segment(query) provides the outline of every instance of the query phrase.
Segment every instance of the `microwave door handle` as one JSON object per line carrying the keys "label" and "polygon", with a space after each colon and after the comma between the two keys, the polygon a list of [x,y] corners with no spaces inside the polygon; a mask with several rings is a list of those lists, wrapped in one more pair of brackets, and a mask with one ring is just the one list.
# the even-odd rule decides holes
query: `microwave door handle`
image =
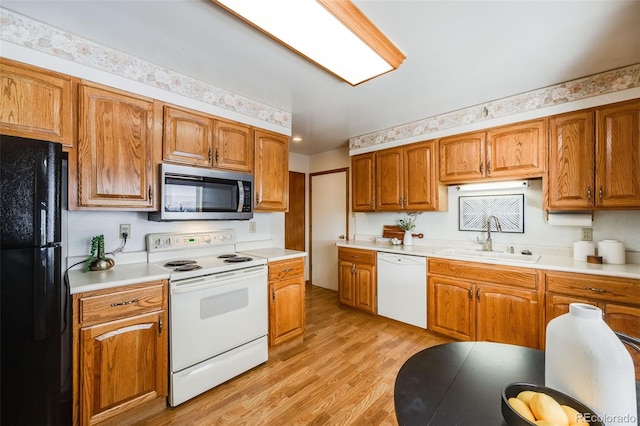
{"label": "microwave door handle", "polygon": [[242,180],[237,182],[238,186],[238,201],[237,212],[242,212],[242,211],[244,204],[244,188]]}
{"label": "microwave door handle", "polygon": [[184,180],[203,181],[203,177],[197,176],[183,175],[179,174],[167,173],[165,175],[166,178],[172,178]]}

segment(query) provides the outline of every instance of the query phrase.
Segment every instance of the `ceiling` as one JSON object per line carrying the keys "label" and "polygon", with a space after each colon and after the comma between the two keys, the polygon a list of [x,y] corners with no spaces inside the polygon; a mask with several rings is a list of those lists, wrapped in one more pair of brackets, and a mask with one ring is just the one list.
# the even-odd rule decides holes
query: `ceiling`
{"label": "ceiling", "polygon": [[355,87],[335,78],[221,9],[208,0],[128,0],[112,1],[2,0],[3,7],[88,39],[230,91],[292,113],[292,135],[303,137],[303,142],[291,144],[291,152],[310,155],[346,146],[349,138],[589,75],[640,62],[640,1],[519,1],[441,1],[355,0],[356,5],[408,56],[399,69]]}

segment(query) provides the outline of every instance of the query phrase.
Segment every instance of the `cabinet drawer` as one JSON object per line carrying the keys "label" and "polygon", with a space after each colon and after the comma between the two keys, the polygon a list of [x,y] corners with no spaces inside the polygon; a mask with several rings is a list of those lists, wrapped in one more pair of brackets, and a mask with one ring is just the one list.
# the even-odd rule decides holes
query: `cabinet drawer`
{"label": "cabinet drawer", "polygon": [[340,247],[338,253],[339,260],[356,263],[364,263],[374,265],[376,264],[376,252],[371,250],[366,250],[346,248]]}
{"label": "cabinet drawer", "polygon": [[537,275],[535,269],[531,269],[489,264],[432,258],[428,262],[428,273],[457,277],[471,281],[478,280],[484,282],[488,282],[501,284],[505,284],[533,289],[537,288]]}
{"label": "cabinet drawer", "polygon": [[304,259],[302,258],[293,259],[271,262],[268,265],[269,282],[293,277],[304,276]]}
{"label": "cabinet drawer", "polygon": [[640,304],[640,280],[593,275],[556,272],[545,272],[545,279],[546,291],[556,293],[574,296],[586,297],[599,300],[621,302],[627,304]]}
{"label": "cabinet drawer", "polygon": [[118,289],[97,294],[95,293],[88,295],[83,294],[80,299],[80,321],[81,325],[87,325],[91,323],[107,321],[163,309],[164,303],[164,281],[157,281],[146,284],[144,287],[139,287],[124,289]]}

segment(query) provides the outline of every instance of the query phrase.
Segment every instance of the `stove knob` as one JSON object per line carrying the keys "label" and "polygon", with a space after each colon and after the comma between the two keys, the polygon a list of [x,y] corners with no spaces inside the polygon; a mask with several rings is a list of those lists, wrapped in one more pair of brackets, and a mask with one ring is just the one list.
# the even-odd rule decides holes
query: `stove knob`
{"label": "stove knob", "polygon": [[160,247],[164,244],[162,240],[161,239],[157,239],[155,242],[155,244],[156,248]]}
{"label": "stove knob", "polygon": [[205,243],[207,243],[207,244],[211,242],[211,238],[210,235],[206,235],[204,238]]}
{"label": "stove knob", "polygon": [[232,235],[230,233],[226,235],[227,240],[228,239],[232,239]]}
{"label": "stove knob", "polygon": [[172,244],[171,238],[167,238],[165,242],[166,245],[169,246]]}
{"label": "stove knob", "polygon": [[219,237],[220,240],[225,240],[226,238],[227,237],[223,234],[220,234]]}

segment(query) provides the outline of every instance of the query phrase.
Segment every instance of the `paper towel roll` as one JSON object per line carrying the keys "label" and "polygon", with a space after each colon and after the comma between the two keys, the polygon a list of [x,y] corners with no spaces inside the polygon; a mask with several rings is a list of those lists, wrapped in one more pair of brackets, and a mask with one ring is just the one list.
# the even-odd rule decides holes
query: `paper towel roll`
{"label": "paper towel roll", "polygon": [[560,226],[588,226],[588,227],[592,226],[592,217],[591,213],[586,213],[582,214],[578,213],[573,214],[563,213],[555,214],[557,213],[548,213],[548,221],[549,225]]}
{"label": "paper towel roll", "polygon": [[616,240],[603,240],[598,243],[598,255],[603,257],[603,262],[607,264],[626,264],[626,255],[625,248],[623,243]]}
{"label": "paper towel roll", "polygon": [[573,252],[574,260],[578,261],[582,261],[586,262],[588,256],[595,254],[595,247],[592,242],[584,241],[579,241],[574,243]]}

